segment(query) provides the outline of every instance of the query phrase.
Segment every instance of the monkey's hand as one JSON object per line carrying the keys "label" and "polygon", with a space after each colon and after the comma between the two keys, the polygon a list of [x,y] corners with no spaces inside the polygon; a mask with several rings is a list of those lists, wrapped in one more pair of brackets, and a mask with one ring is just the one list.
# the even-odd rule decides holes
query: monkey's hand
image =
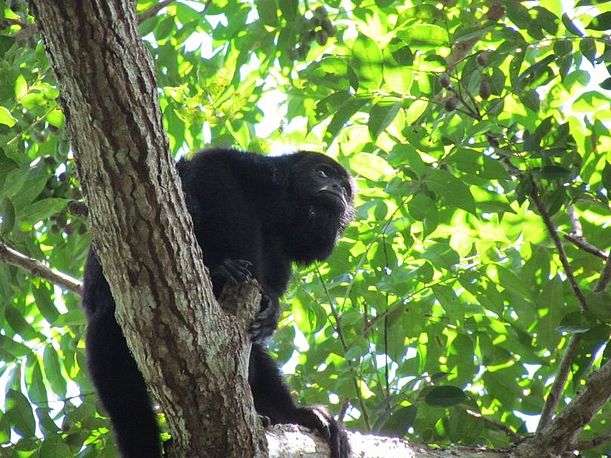
{"label": "monkey's hand", "polygon": [[214,268],[210,272],[213,284],[224,283],[235,285],[240,284],[252,279],[253,277],[251,272],[252,264],[251,262],[245,260],[225,258],[223,262]]}
{"label": "monkey's hand", "polygon": [[277,328],[279,316],[279,305],[278,300],[273,298],[262,291],[261,304],[261,309],[255,320],[250,327],[251,340],[256,343],[261,343],[266,339],[270,337]]}

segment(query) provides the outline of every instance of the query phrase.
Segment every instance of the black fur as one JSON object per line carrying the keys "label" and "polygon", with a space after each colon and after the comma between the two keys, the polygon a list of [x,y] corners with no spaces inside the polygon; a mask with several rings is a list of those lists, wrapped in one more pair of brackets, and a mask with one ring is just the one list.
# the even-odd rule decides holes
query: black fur
{"label": "black fur", "polygon": [[[300,407],[296,405],[275,363],[267,353],[263,343],[277,329],[280,299],[291,277],[291,263],[307,264],[328,258],[339,236],[352,217],[354,187],[352,179],[342,166],[324,155],[309,152],[273,157],[222,149],[202,151],[188,161],[182,160],[177,165],[198,241],[203,248],[204,262],[210,270],[215,294],[217,298],[227,282],[236,283],[253,276],[259,283],[263,294],[261,311],[251,330],[253,345],[250,358],[249,379],[257,412],[274,423],[296,423],[318,431],[329,444],[334,458],[346,458],[350,453],[345,431],[323,407]],[[85,269],[83,303],[88,318],[87,349],[89,369],[100,398],[112,421],[120,450],[128,458],[160,457],[161,453],[158,428],[143,378],[130,354],[120,328],[114,319],[115,303],[95,255],[91,250]]]}

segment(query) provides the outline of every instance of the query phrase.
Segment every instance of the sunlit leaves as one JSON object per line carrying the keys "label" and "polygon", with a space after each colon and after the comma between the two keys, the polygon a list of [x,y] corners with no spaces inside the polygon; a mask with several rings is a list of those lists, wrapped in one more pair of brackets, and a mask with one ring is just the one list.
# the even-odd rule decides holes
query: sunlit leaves
{"label": "sunlit leaves", "polygon": [[0,106],[0,124],[3,124],[9,127],[13,127],[16,123],[17,121],[11,114],[9,110],[5,107]]}
{"label": "sunlit leaves", "polygon": [[359,85],[366,89],[373,90],[377,89],[381,83],[382,79],[381,67],[382,59],[382,54],[375,40],[361,35],[352,45],[352,57],[354,68],[358,78]]}
{"label": "sunlit leaves", "polygon": [[377,138],[390,124],[394,119],[402,106],[400,102],[396,102],[394,103],[380,103],[373,105],[369,113],[369,120],[368,125],[370,134],[373,139]]}
{"label": "sunlit leaves", "polygon": [[449,42],[447,31],[443,28],[439,26],[430,24],[419,24],[407,27],[399,31],[397,35],[400,39],[410,46],[417,48],[447,46]]}

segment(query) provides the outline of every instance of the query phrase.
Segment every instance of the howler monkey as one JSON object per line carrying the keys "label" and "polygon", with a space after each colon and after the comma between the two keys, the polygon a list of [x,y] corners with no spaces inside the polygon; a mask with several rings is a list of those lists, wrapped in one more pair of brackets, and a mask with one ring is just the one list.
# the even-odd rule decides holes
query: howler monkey
{"label": "howler monkey", "polygon": [[[263,341],[272,335],[278,324],[279,298],[285,291],[290,278],[292,262],[304,265],[329,257],[338,238],[352,217],[354,188],[352,178],[342,166],[322,154],[304,151],[282,156],[267,156],[227,149],[210,149],[198,153],[190,160],[181,160],[177,166],[198,242],[203,248],[204,262],[210,271],[215,295],[219,296],[225,283],[242,281],[254,276],[262,290],[261,312],[250,330],[253,342],[249,366],[249,380],[257,412],[275,423],[295,423],[318,431],[327,440],[334,458],[346,458],[350,453],[345,431],[323,407],[301,407],[296,405],[275,364],[265,349]],[[90,251],[84,274],[83,301],[88,323],[86,342],[89,371],[100,398],[111,419],[122,456],[129,458],[159,457],[161,452],[158,428],[144,380],[129,351],[123,334],[115,319],[115,302],[94,252]]]}

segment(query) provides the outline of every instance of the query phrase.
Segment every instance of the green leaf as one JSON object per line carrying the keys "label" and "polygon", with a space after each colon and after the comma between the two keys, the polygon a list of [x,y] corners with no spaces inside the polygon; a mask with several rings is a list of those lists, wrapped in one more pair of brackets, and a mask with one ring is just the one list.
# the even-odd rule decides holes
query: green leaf
{"label": "green leaf", "polygon": [[44,384],[42,372],[38,360],[37,356],[33,355],[28,360],[28,375],[26,378],[26,385],[29,397],[33,403],[47,403],[47,392]]}
{"label": "green leaf", "polygon": [[412,197],[408,204],[409,213],[415,220],[419,221],[423,221],[426,217],[432,213],[436,213],[437,209],[434,201],[430,197],[423,193],[415,193]]}
{"label": "green leaf", "polygon": [[571,41],[567,39],[562,39],[564,40],[559,40],[554,43],[554,53],[558,56],[563,56],[568,54],[572,52],[573,49]]}
{"label": "green leaf", "polygon": [[72,451],[69,446],[65,441],[60,435],[48,435],[42,443],[40,447],[38,456],[48,458],[64,458],[73,455]]}
{"label": "green leaf", "polygon": [[567,14],[568,13],[563,13],[561,18],[563,24],[569,32],[577,36],[583,36],[583,34],[579,29],[572,21]]}
{"label": "green leaf", "polygon": [[579,47],[580,51],[587,60],[593,65],[595,65],[596,55],[596,46],[594,38],[588,37],[582,39],[579,43]]}
{"label": "green leaf", "polygon": [[530,35],[534,28],[539,28],[541,27],[552,35],[556,35],[558,31],[558,23],[559,25],[558,17],[547,9],[538,5],[530,8],[529,13],[532,19],[530,26],[528,29]]}
{"label": "green leaf", "polygon": [[438,194],[448,206],[460,208],[475,215],[476,209],[474,197],[466,184],[449,173],[443,170],[433,170],[426,176],[425,180],[432,190]]}
{"label": "green leaf", "polygon": [[406,407],[401,407],[393,412],[380,428],[380,432],[393,436],[401,437],[407,434],[410,428],[414,426],[414,424],[418,410],[416,405],[411,405]]}
{"label": "green leaf", "polygon": [[280,0],[279,3],[279,7],[281,11],[283,16],[289,21],[294,20],[298,12],[298,0]]}
{"label": "green leaf", "polygon": [[584,333],[601,324],[596,315],[589,312],[570,312],[563,317],[559,326],[559,331],[571,334],[575,334]]}
{"label": "green leaf", "polygon": [[15,100],[20,101],[28,94],[28,86],[27,82],[25,78],[22,74],[19,74],[15,80],[14,90]]}
{"label": "green leaf", "polygon": [[449,385],[443,386],[435,387],[426,393],[425,402],[429,405],[436,407],[451,407],[467,401],[469,399],[463,390],[454,386]]}
{"label": "green leaf", "polygon": [[29,170],[22,168],[16,168],[18,169],[13,169],[8,172],[5,177],[1,192],[0,194],[4,197],[13,197],[18,194],[21,190],[28,177]]}
{"label": "green leaf", "polygon": [[27,340],[33,340],[38,339],[42,337],[26,320],[23,316],[21,312],[17,310],[14,306],[7,306],[5,312],[6,320],[12,329],[24,339]]}
{"label": "green leaf", "polygon": [[598,325],[583,334],[579,340],[573,361],[572,368],[572,383],[574,391],[578,391],[584,386],[581,382],[589,372],[602,346],[609,345],[609,340],[611,332],[610,326],[602,325]]}
{"label": "green leaf", "polygon": [[397,32],[397,37],[410,46],[415,47],[420,47],[424,48],[429,47],[434,47],[449,46],[449,37],[446,29],[436,25],[430,24],[414,24],[402,29]]}
{"label": "green leaf", "polygon": [[36,424],[30,403],[26,397],[20,392],[10,389],[7,394],[6,399],[6,416],[18,434],[25,438],[34,436]]}
{"label": "green leaf", "polygon": [[50,410],[48,407],[39,407],[35,409],[36,416],[38,419],[38,423],[40,427],[42,432],[46,435],[52,433],[58,432],[58,427],[52,419],[49,414]]}
{"label": "green leaf", "polygon": [[12,203],[9,199],[4,198],[0,198],[0,235],[7,235],[13,230],[15,222],[15,209]]}
{"label": "green leaf", "polygon": [[543,178],[551,180],[563,180],[569,178],[571,175],[571,171],[563,167],[552,165],[542,167],[538,171],[533,169],[533,175]]}
{"label": "green leaf", "polygon": [[325,139],[330,142],[334,139],[339,132],[353,115],[359,111],[368,101],[368,99],[360,98],[351,98],[340,106],[327,127],[325,134]]}
{"label": "green leaf", "polygon": [[610,194],[611,194],[611,162],[607,161],[606,160],[602,173],[602,183],[606,191]]}
{"label": "green leaf", "polygon": [[359,86],[363,86],[369,89],[378,89],[381,83],[383,76],[382,54],[375,41],[366,37],[359,35],[352,46],[352,58],[354,70],[358,78]]}
{"label": "green leaf", "polygon": [[70,199],[56,198],[48,198],[33,203],[20,210],[17,215],[20,220],[26,222],[35,223],[39,221],[45,220],[49,217],[58,213],[66,207],[70,201]]}
{"label": "green leaf", "polygon": [[395,173],[395,169],[388,164],[388,162],[381,157],[370,153],[359,153],[358,155],[354,156],[350,159],[350,166],[352,170],[358,174],[363,176],[368,179],[373,181],[384,180],[388,179]]}
{"label": "green leaf", "polygon": [[390,103],[381,102],[376,104],[370,109],[368,125],[371,138],[375,141],[375,140],[392,122],[401,108],[402,104],[400,102]]}
{"label": "green leaf", "polygon": [[496,267],[499,279],[499,284],[504,288],[512,293],[517,295],[525,299],[530,300],[531,298],[532,292],[528,284],[527,284],[514,273],[505,267],[497,264]]}
{"label": "green leaf", "polygon": [[587,29],[605,32],[611,31],[611,11],[605,12],[593,18],[589,25],[585,27]]}
{"label": "green leaf", "polygon": [[[0,334],[0,350],[11,355],[13,359],[20,358],[24,356],[28,355],[32,352],[27,346],[22,343],[14,341],[14,340],[7,336]],[[8,361],[8,357],[6,360],[2,359],[5,363]]]}
{"label": "green leaf", "polygon": [[66,397],[66,381],[61,371],[59,356],[52,345],[45,345],[45,349],[43,355],[43,361],[45,376],[49,383],[51,388],[55,394],[61,397]]}
{"label": "green leaf", "polygon": [[276,0],[257,0],[257,10],[260,17],[264,24],[271,26],[277,26],[278,24],[277,9]]}
{"label": "green leaf", "polygon": [[86,320],[83,311],[80,309],[74,309],[76,310],[71,310],[66,313],[61,314],[52,324],[56,327],[75,326],[80,326],[86,324]]}
{"label": "green leaf", "polygon": [[538,113],[540,108],[540,101],[538,93],[534,90],[530,90],[522,93],[518,95],[523,104],[530,109],[536,113]]}
{"label": "green leaf", "polygon": [[17,120],[13,117],[8,109],[2,106],[0,106],[0,124],[6,125],[10,128],[14,126],[16,124]]}
{"label": "green leaf", "polygon": [[192,22],[200,22],[202,18],[202,12],[198,11],[186,4],[182,3],[175,3],[176,11],[176,16],[178,20],[181,24],[185,25]]}
{"label": "green leaf", "polygon": [[40,286],[32,286],[32,293],[35,299],[36,306],[42,315],[49,324],[53,324],[60,314],[55,305],[52,299],[53,291],[44,286],[44,284]]}

